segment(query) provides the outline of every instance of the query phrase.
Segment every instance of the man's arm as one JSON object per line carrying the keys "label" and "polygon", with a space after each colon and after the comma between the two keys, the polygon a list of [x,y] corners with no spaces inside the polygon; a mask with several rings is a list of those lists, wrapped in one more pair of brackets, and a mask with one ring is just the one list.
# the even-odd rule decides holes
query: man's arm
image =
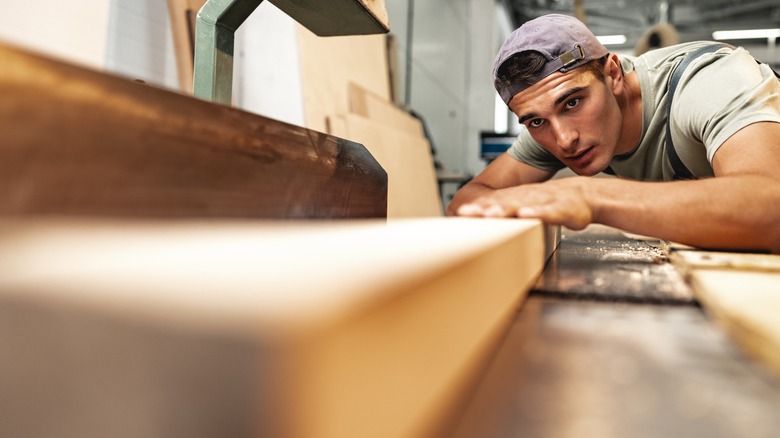
{"label": "man's arm", "polygon": [[498,189],[545,181],[553,176],[555,172],[538,169],[515,159],[505,152],[487,166],[482,172],[470,181],[456,193],[446,209],[446,215],[456,215],[460,206],[467,204]]}
{"label": "man's arm", "polygon": [[700,247],[732,249],[762,249],[780,252],[780,124],[767,122],[749,125],[735,134],[720,147],[712,160],[716,178],[688,181],[662,182],[640,182],[624,180],[576,177],[492,191],[468,205],[462,205],[459,213],[470,216],[507,216],[532,217],[578,229],[592,222],[605,224],[632,232]]}

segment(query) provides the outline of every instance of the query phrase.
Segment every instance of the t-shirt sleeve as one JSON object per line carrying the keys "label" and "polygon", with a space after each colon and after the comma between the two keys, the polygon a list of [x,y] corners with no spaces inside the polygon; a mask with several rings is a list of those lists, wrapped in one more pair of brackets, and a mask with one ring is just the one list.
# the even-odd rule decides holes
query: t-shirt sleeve
{"label": "t-shirt sleeve", "polygon": [[534,140],[525,127],[521,125],[521,131],[514,143],[508,150],[509,155],[516,159],[539,169],[550,171],[557,171],[565,167],[561,162]]}
{"label": "t-shirt sleeve", "polygon": [[[740,48],[733,51],[702,56],[703,60],[694,62],[682,77],[673,104],[672,119],[684,141],[693,141],[704,145],[708,162],[712,163],[713,156],[724,142],[739,130],[753,123],[769,121],[780,123],[780,84],[771,69],[765,65],[759,65],[750,54]],[[676,144],[679,139],[673,138]]]}

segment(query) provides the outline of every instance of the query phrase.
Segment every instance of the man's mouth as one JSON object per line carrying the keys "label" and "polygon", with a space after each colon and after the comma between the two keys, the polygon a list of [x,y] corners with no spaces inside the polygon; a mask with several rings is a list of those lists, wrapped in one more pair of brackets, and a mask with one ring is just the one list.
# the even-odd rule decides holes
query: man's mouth
{"label": "man's mouth", "polygon": [[566,157],[567,162],[568,161],[575,162],[584,161],[585,158],[589,156],[589,154],[593,149],[593,147],[589,147],[579,153],[578,154]]}

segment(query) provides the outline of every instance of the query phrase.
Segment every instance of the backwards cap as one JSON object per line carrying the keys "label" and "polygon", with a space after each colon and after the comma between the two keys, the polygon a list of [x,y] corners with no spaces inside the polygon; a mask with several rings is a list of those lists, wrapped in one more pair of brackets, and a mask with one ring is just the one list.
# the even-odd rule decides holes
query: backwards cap
{"label": "backwards cap", "polygon": [[[607,55],[608,51],[582,22],[575,18],[570,16],[556,14],[549,14],[526,22],[509,36],[502,45],[494,63],[493,71],[494,85],[500,96],[507,105],[516,94],[526,89],[545,77],[556,71],[567,72],[590,61]],[[497,73],[502,64],[513,55],[528,51],[535,51],[541,53],[547,60],[546,64],[534,78],[529,81],[517,81],[507,84],[497,78]]]}

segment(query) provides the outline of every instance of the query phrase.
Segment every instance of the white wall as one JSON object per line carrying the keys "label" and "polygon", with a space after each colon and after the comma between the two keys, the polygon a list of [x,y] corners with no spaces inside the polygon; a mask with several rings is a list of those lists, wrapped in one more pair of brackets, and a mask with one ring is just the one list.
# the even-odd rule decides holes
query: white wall
{"label": "white wall", "polygon": [[109,0],[43,0],[21,1],[1,0],[0,5],[0,40],[38,52],[94,68],[102,68],[104,64],[109,15]]}
{"label": "white wall", "polygon": [[[495,104],[491,75],[492,63],[505,31],[499,23],[495,0],[386,0],[391,29],[398,42],[400,82],[402,100],[410,86],[409,100],[405,103],[425,119],[437,153],[436,157],[447,169],[475,174],[482,170],[486,164],[479,158],[479,132],[492,130],[494,126]],[[411,45],[408,41],[410,3],[413,4],[413,28]],[[407,60],[411,46],[411,76],[406,78]],[[444,193],[446,199],[452,193]]]}
{"label": "white wall", "polygon": [[110,0],[108,31],[106,42],[105,69],[131,79],[139,79],[152,84],[178,90],[177,68],[167,7],[165,0]]}
{"label": "white wall", "polygon": [[[495,101],[497,94],[493,86],[492,67],[498,48],[505,38],[506,30],[501,27],[496,10],[497,6],[495,0],[471,0],[469,14],[470,19],[469,58],[467,66],[470,70],[467,86],[467,111],[466,124],[464,128],[464,137],[467,143],[464,149],[465,156],[463,162],[464,168],[474,175],[483,169],[486,164],[479,156],[480,131],[492,131],[495,125],[496,111]],[[501,106],[498,116],[506,120],[509,111],[505,106]]]}
{"label": "white wall", "polygon": [[295,21],[268,1],[262,3],[248,18],[237,31],[234,51],[234,71],[233,90],[236,106],[245,110],[299,126],[305,126],[300,65],[297,43],[297,25]]}
{"label": "white wall", "polygon": [[[166,0],[37,0],[27,2],[0,0],[0,41],[32,50],[70,62],[178,91],[177,67]],[[239,29],[236,35],[233,92],[236,106],[255,113],[298,125],[304,125],[295,22],[269,2],[263,2]]]}
{"label": "white wall", "polygon": [[37,0],[27,2],[4,0],[0,2],[0,37],[3,41],[83,66],[113,72],[132,79],[140,79],[156,85],[177,88],[176,68],[165,0]]}

